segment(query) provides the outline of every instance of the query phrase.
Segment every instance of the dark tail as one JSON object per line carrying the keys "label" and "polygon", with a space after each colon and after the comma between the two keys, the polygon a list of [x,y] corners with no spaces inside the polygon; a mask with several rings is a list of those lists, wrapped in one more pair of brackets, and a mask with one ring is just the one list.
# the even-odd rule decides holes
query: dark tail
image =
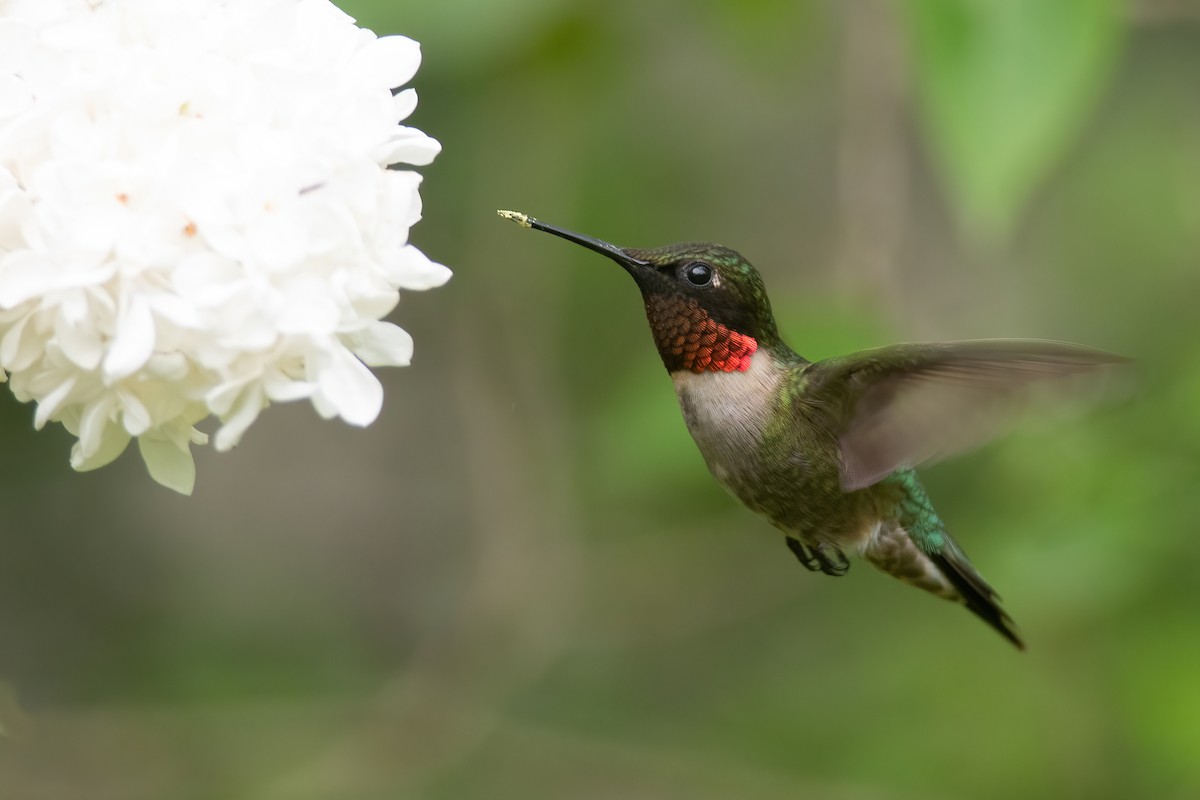
{"label": "dark tail", "polygon": [[968,609],[987,623],[1019,649],[1025,651],[1025,646],[1018,633],[1014,622],[1000,606],[998,595],[970,564],[961,550],[953,545],[936,554],[926,553],[962,597]]}

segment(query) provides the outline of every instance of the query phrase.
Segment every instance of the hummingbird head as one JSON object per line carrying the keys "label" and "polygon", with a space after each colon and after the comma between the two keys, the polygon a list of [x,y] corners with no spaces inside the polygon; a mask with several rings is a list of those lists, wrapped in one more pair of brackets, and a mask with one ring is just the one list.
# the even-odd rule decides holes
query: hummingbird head
{"label": "hummingbird head", "polygon": [[779,340],[767,293],[757,270],[736,251],[711,243],[680,243],[652,249],[621,248],[604,241],[565,230],[515,212],[499,212],[524,226],[550,233],[600,253],[615,261],[634,279],[641,291],[655,343],[668,371],[729,372],[748,370],[751,358],[760,346],[774,346]]}

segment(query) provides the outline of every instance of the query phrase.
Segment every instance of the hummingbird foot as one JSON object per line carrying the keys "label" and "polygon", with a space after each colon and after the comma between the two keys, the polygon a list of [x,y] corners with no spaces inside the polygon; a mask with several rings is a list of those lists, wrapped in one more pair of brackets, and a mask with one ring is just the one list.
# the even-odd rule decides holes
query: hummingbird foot
{"label": "hummingbird foot", "polygon": [[834,576],[842,576],[849,570],[850,562],[842,551],[831,545],[824,543],[810,546],[806,546],[797,539],[789,536],[786,540],[788,547],[804,567],[810,571],[820,571],[827,575]]}
{"label": "hummingbird foot", "polygon": [[820,562],[816,557],[808,548],[797,539],[789,536],[786,539],[787,546],[801,564],[810,571],[818,571],[822,568]]}

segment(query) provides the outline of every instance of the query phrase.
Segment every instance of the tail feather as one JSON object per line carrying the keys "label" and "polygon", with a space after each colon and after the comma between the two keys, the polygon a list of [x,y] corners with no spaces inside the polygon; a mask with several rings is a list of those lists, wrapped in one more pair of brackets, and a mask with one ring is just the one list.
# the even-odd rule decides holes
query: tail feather
{"label": "tail feather", "polygon": [[1018,633],[1014,622],[999,604],[1000,599],[992,588],[967,561],[961,551],[957,547],[935,554],[927,554],[949,582],[954,586],[967,608],[992,627],[1020,650],[1025,650],[1025,645]]}
{"label": "tail feather", "polygon": [[1014,622],[1000,606],[996,592],[971,565],[965,554],[949,534],[913,470],[903,470],[890,476],[880,484],[880,491],[890,492],[897,518],[892,522],[879,525],[866,544],[862,554],[877,567],[903,580],[947,599],[959,601],[1021,650],[1025,649]]}
{"label": "tail feather", "polygon": [[877,526],[860,551],[862,556],[875,567],[909,584],[946,599],[961,603],[1021,650],[1025,649],[1014,622],[1000,606],[998,595],[970,564],[963,552],[944,530],[940,533],[938,549],[932,552],[917,545],[909,531],[899,524],[884,523]]}

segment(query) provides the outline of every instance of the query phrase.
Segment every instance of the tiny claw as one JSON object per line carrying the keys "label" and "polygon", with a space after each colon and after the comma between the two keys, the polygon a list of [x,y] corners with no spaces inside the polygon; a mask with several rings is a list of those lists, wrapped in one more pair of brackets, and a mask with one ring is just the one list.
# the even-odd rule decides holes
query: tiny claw
{"label": "tiny claw", "polygon": [[789,549],[803,566],[810,571],[818,571],[822,569],[822,565],[816,556],[797,539],[790,536],[786,538],[786,542]]}
{"label": "tiny claw", "polygon": [[813,548],[816,559],[820,562],[821,570],[824,574],[837,577],[845,575],[848,571],[850,566],[849,560],[841,550],[831,545],[820,543]]}
{"label": "tiny claw", "polygon": [[841,550],[834,546],[824,543],[807,546],[794,537],[788,536],[786,540],[787,546],[805,568],[811,571],[819,571],[831,576],[842,576],[848,572],[850,565],[849,560]]}

